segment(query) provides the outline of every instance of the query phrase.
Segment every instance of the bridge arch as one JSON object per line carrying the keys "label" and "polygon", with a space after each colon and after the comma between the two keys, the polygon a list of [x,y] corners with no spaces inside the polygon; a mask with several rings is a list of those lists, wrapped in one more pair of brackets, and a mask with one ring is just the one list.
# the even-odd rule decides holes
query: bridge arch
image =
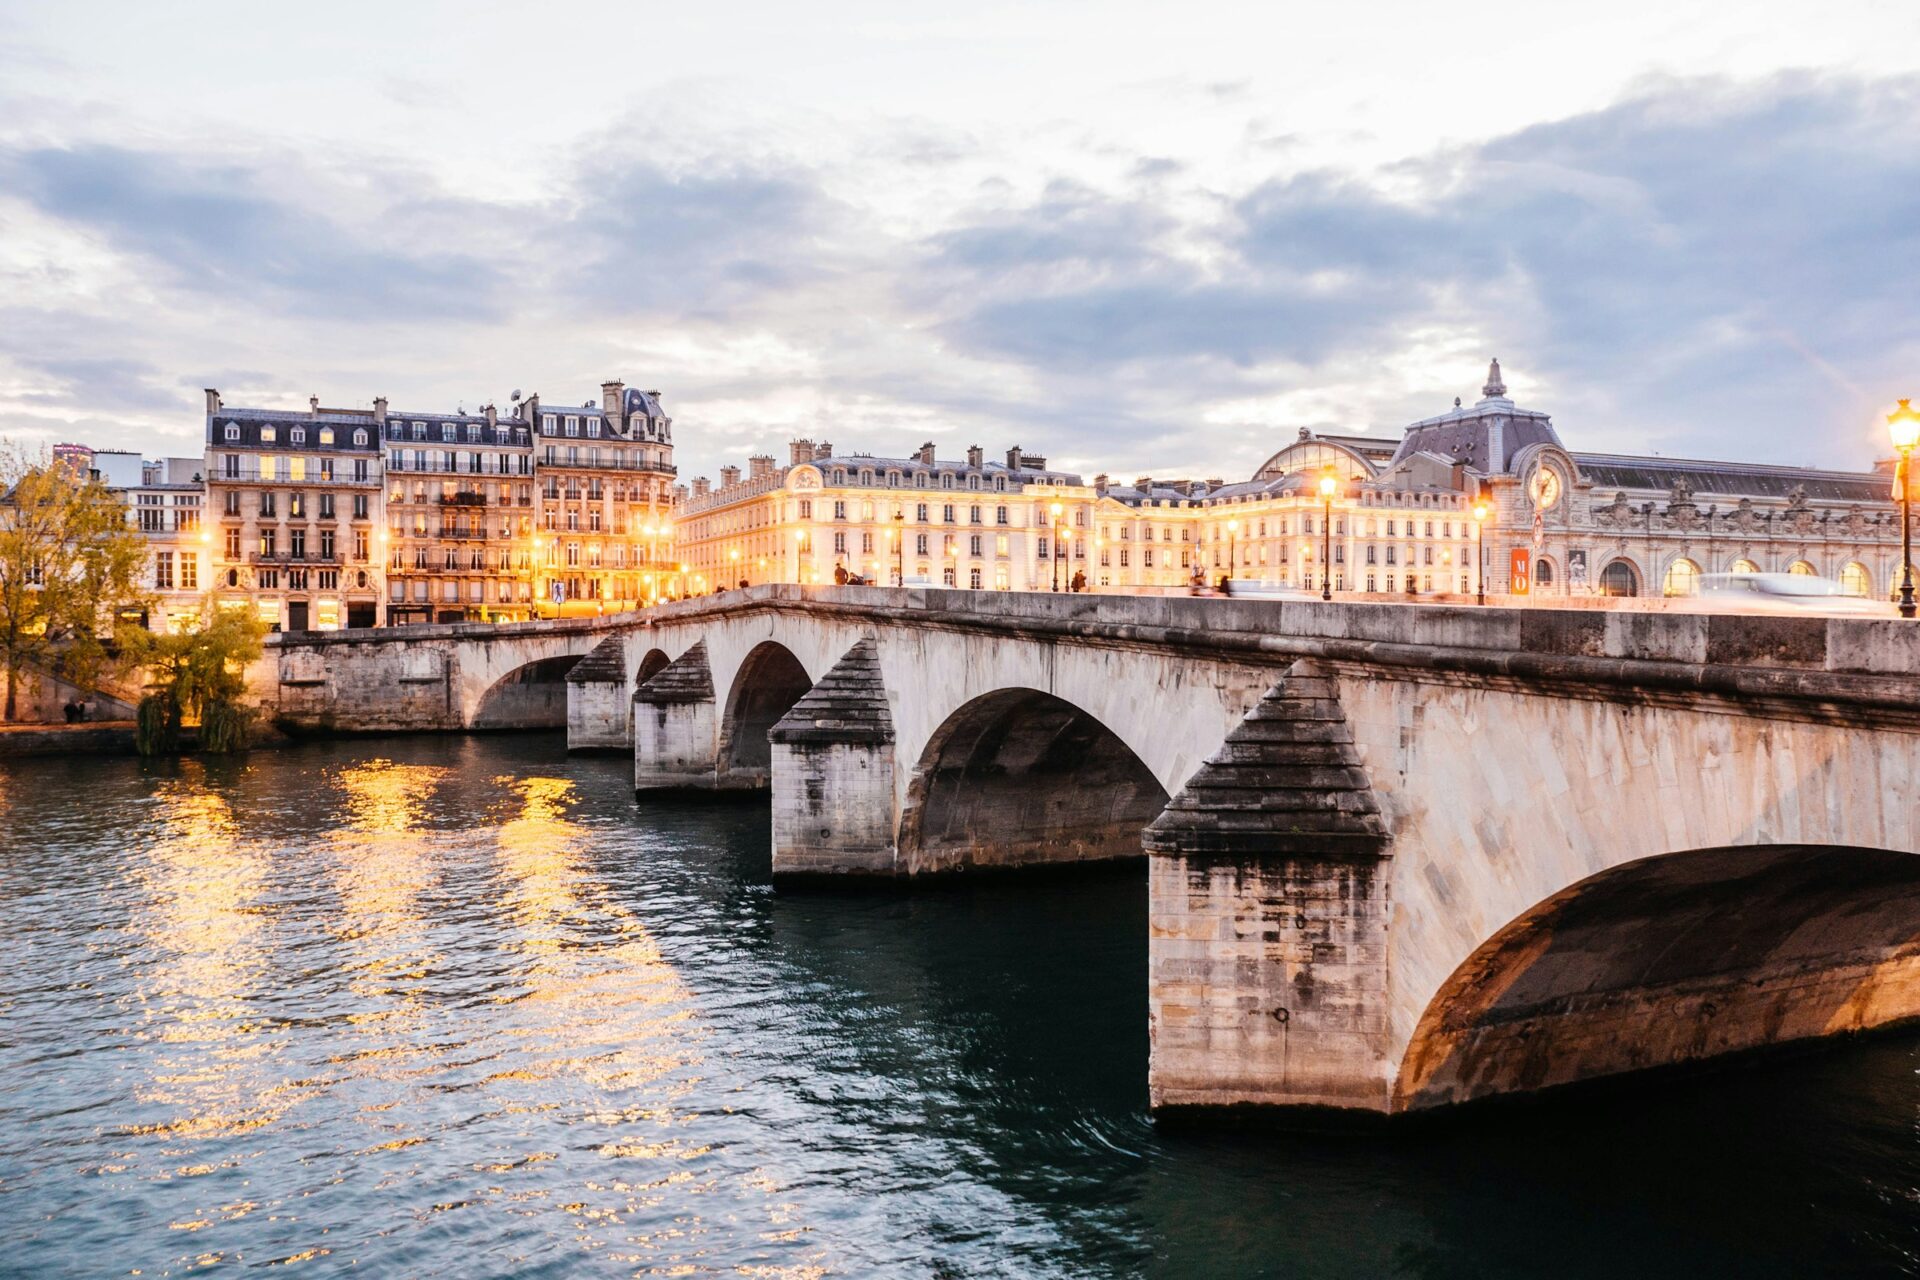
{"label": "bridge arch", "polygon": [[643,656],[636,671],[633,683],[636,688],[650,679],[671,663],[669,655],[661,648],[652,648]]}
{"label": "bridge arch", "polygon": [[803,664],[785,644],[767,639],[754,646],[741,661],[728,693],[718,739],[718,767],[733,785],[766,786],[770,783],[772,752],[769,731],[815,683]]}
{"label": "bridge arch", "polygon": [[488,687],[478,700],[470,720],[470,727],[476,729],[564,728],[567,723],[567,674],[582,658],[582,654],[564,654],[532,660],[514,669]]}
{"label": "bridge arch", "polygon": [[1557,892],[1499,929],[1455,970],[1429,1003],[1399,1064],[1392,1109],[1420,1109],[1557,1086],[1920,1019],[1920,856],[1879,848],[1785,844],[1732,846],[1655,855],[1612,867]]}
{"label": "bridge arch", "polygon": [[974,698],[953,711],[929,738],[908,780],[900,827],[900,865],[914,872],[1069,863],[1143,856],[1141,830],[1163,809],[1169,797],[1147,765],[1111,728],[1074,703],[1034,688],[1002,688]]}

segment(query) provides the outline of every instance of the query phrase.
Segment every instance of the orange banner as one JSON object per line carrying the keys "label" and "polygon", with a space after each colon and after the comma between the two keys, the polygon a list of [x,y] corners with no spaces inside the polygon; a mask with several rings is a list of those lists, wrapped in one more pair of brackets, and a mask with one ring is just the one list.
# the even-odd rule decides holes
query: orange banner
{"label": "orange banner", "polygon": [[1510,594],[1524,596],[1530,594],[1531,581],[1530,572],[1530,552],[1524,548],[1513,548],[1510,553],[1510,577],[1509,590]]}

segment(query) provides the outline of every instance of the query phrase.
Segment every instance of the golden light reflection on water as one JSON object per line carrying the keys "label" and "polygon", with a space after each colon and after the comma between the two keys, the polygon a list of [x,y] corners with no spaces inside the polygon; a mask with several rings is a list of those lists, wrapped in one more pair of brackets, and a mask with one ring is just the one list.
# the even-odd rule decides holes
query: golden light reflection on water
{"label": "golden light reflection on water", "polygon": [[161,1120],[124,1126],[126,1133],[193,1139],[246,1132],[270,1124],[303,1093],[276,1078],[271,1066],[279,1044],[274,1020],[257,1003],[268,961],[262,935],[265,917],[259,908],[268,872],[257,853],[239,835],[227,801],[207,787],[199,767],[188,765],[180,779],[163,784],[155,795],[157,838],[134,872],[144,889],[130,929],[143,941],[139,994],[145,1036],[164,1045],[153,1071],[136,1085],[136,1097],[162,1112]]}
{"label": "golden light reflection on water", "polygon": [[[578,1118],[608,1131],[597,1152],[622,1166],[635,1162],[670,1166],[705,1157],[712,1149],[679,1134],[693,1119],[675,1110],[694,1086],[706,1032],[696,1015],[692,994],[663,955],[651,932],[607,891],[599,876],[583,864],[586,835],[568,816],[575,799],[572,781],[548,777],[495,779],[517,802],[495,835],[499,865],[507,886],[501,903],[514,924],[511,946],[525,957],[517,990],[496,997],[540,1012],[514,1033],[529,1040],[530,1058],[512,1074],[513,1084],[566,1081],[587,1084],[616,1106],[596,1106]],[[628,1215],[659,1209],[663,1197],[622,1180],[585,1183],[587,1197],[560,1206],[591,1239],[625,1227]],[[697,1216],[682,1213],[670,1232],[626,1235],[616,1259],[640,1263],[699,1256],[712,1228]],[[699,1181],[684,1169],[663,1174],[652,1186]]]}

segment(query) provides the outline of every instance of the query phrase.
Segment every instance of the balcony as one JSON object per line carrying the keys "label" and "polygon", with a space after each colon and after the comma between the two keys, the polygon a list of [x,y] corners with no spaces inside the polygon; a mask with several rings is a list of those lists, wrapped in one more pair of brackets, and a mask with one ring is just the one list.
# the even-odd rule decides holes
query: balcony
{"label": "balcony", "polygon": [[569,461],[558,457],[552,460],[536,459],[536,469],[556,468],[572,470],[599,471],[642,472],[671,476],[677,475],[677,468],[674,464],[630,460],[620,461],[605,459],[595,462],[584,459]]}
{"label": "balcony", "polygon": [[378,472],[357,478],[351,475],[326,477],[310,473],[297,480],[286,474],[277,472],[272,477],[263,477],[257,468],[241,468],[236,471],[217,470],[209,473],[209,485],[248,485],[309,488],[377,488],[383,484],[383,478]]}
{"label": "balcony", "polygon": [[250,563],[260,566],[300,567],[305,566],[336,566],[345,562],[338,552],[328,556],[318,551],[307,551],[296,554],[290,551],[278,551],[271,553],[254,552],[249,558]]}
{"label": "balcony", "polygon": [[[483,528],[476,528],[472,529],[443,527],[434,536],[443,539],[470,540],[485,540],[494,536],[487,530]],[[425,534],[416,534],[415,537],[425,537]]]}
{"label": "balcony", "polygon": [[438,499],[439,505],[458,507],[481,507],[487,505],[487,499],[483,493],[475,491],[460,491],[450,495],[441,495]]}

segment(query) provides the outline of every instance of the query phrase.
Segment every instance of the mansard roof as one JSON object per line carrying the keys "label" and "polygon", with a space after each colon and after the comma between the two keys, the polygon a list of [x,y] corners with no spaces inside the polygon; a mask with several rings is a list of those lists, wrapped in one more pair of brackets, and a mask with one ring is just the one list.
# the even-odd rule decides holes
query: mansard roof
{"label": "mansard roof", "polygon": [[1889,499],[1890,477],[1872,472],[1850,472],[1785,466],[1595,453],[1572,453],[1572,457],[1582,476],[1598,490],[1635,490],[1666,493],[1683,479],[1695,495],[1785,499],[1797,488],[1813,501],[1880,502]]}

